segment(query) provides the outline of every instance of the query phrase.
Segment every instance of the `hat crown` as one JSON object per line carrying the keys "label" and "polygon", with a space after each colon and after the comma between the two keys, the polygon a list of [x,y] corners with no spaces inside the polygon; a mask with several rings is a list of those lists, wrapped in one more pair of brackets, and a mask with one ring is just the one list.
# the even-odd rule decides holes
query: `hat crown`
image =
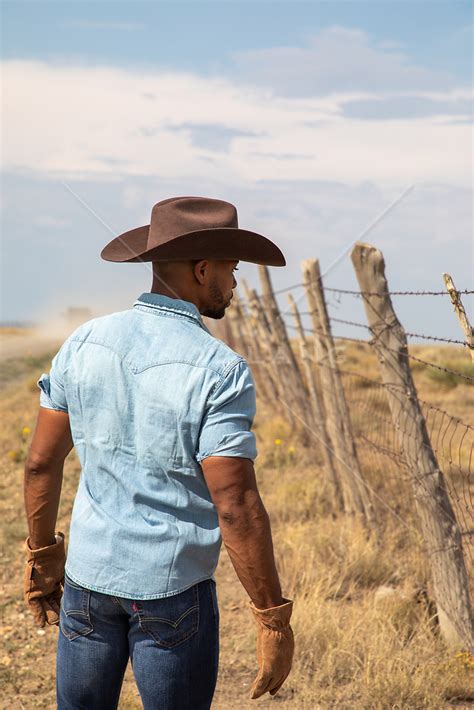
{"label": "hat crown", "polygon": [[277,266],[284,266],[286,262],[281,250],[269,239],[255,232],[239,228],[236,207],[232,204],[223,200],[194,196],[171,197],[154,205],[150,223],[127,231],[114,238],[101,250],[101,257],[107,261],[123,263],[150,261],[177,261],[201,259],[241,261]]}
{"label": "hat crown", "polygon": [[166,243],[182,235],[203,230],[229,228],[238,228],[238,219],[236,207],[229,202],[208,198],[191,196],[166,199],[156,204],[152,209],[150,226],[147,243],[147,250]]}

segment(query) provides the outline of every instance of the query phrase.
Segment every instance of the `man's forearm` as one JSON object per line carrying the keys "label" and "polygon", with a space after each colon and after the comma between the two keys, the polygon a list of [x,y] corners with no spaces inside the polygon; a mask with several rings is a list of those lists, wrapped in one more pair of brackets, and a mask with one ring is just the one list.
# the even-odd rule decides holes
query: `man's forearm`
{"label": "man's forearm", "polygon": [[219,521],[223,540],[239,579],[257,608],[263,609],[282,604],[281,588],[275,562],[269,517],[257,493],[251,504],[247,499],[246,504],[236,504],[219,511]]}
{"label": "man's forearm", "polygon": [[64,462],[53,462],[47,466],[35,466],[26,461],[24,472],[24,497],[26,516],[27,517],[31,548],[35,549],[55,543],[55,532],[62,482]]}

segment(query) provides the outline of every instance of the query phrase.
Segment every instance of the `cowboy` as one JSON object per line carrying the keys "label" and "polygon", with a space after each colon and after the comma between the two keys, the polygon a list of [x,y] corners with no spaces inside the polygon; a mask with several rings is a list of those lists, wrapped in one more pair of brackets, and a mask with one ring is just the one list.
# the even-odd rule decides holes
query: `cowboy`
{"label": "cowboy", "polygon": [[[250,597],[249,606],[257,625],[257,673],[250,697],[276,693],[290,672],[293,654],[292,601],[283,597],[275,564],[269,519],[258,492],[253,463],[257,453],[252,426],[255,413],[255,387],[247,361],[210,333],[201,316],[222,319],[236,285],[234,273],[239,260],[282,267],[286,262],[279,248],[264,236],[239,228],[236,208],[228,202],[200,197],[177,197],[154,205],[150,224],[115,237],[100,253],[104,260],[122,263],[153,262],[152,290],[141,294],[129,309],[86,321],[69,336],[52,360],[50,372],[39,377],[40,409],[25,467],[25,503],[29,532],[26,542],[25,597],[38,625],[59,625],[56,674],[58,709],[82,708],[108,710],[116,707],[129,658],[145,710],[202,710],[210,707],[217,678],[219,647],[219,613],[214,575],[222,539],[239,579]],[[72,514],[67,559],[64,536],[56,527],[64,460],[74,446],[82,468]]]}

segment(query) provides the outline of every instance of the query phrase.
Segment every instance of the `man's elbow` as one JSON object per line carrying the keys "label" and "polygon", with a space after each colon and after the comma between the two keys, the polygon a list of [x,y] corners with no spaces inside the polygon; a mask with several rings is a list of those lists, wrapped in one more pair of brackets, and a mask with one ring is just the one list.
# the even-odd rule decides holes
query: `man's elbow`
{"label": "man's elbow", "polygon": [[36,452],[30,451],[27,456],[24,469],[26,476],[32,476],[43,475],[56,469],[58,466],[63,464],[63,460],[59,461],[53,457],[40,454]]}

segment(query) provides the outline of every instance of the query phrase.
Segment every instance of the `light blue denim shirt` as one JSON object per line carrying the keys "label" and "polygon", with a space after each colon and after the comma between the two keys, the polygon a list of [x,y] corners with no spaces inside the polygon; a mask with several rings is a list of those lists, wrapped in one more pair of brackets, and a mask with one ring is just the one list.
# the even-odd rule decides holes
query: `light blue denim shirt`
{"label": "light blue denim shirt", "polygon": [[213,578],[222,542],[216,512],[199,463],[208,456],[226,456],[256,459],[256,440],[251,428],[256,408],[254,382],[247,362],[220,340],[210,335],[195,304],[154,293],[142,293],[131,308],[87,321],[70,335],[53,358],[49,375],[44,372],[38,380],[41,406],[68,412],[73,440],[82,469],[72,514],[66,570],[69,577],[86,588],[122,597],[150,599],[174,595],[207,578]]}

